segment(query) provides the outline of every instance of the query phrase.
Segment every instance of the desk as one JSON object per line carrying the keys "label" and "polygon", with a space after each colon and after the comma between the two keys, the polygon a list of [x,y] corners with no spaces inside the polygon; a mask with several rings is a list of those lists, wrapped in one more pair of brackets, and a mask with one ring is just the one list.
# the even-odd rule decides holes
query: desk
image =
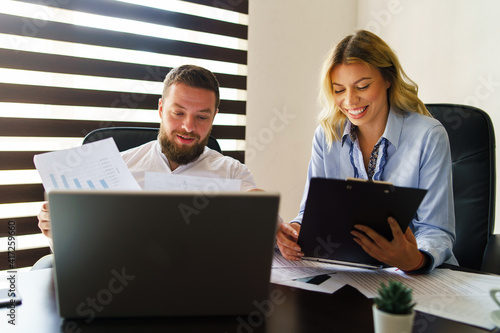
{"label": "desk", "polygon": [[[373,332],[372,315],[371,311],[372,302],[352,287],[347,286],[333,294],[318,293],[272,284],[271,289],[277,302],[273,304],[267,303],[247,316],[234,317],[158,318],[123,319],[97,319],[87,325],[84,321],[64,321],[57,313],[51,268],[18,273],[18,288],[23,298],[23,304],[16,308],[16,326],[7,325],[7,308],[0,308],[0,332],[35,332],[39,333],[68,332],[180,332],[256,333],[261,332],[269,333],[336,332]],[[413,333],[430,332],[479,333],[488,331],[467,325],[426,314],[417,312]],[[500,332],[498,328],[493,332]]]}

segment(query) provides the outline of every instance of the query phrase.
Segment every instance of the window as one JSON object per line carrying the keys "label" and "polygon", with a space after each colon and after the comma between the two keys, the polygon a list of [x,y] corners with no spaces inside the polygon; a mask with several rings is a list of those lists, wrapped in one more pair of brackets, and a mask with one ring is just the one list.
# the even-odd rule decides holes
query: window
{"label": "window", "polygon": [[[30,266],[40,257],[50,252],[47,240],[39,231],[36,216],[44,199],[43,187],[33,164],[33,155],[45,152],[78,146],[85,135],[96,128],[118,126],[134,126],[159,127],[157,105],[162,89],[162,81],[171,68],[183,64],[196,64],[207,68],[215,73],[221,85],[221,104],[219,113],[215,119],[212,135],[217,138],[224,154],[243,160],[245,144],[248,0],[161,0],[20,0],[16,1],[3,1],[0,10],[0,270]],[[15,225],[15,266],[11,267],[8,260],[7,241],[9,226]]]}

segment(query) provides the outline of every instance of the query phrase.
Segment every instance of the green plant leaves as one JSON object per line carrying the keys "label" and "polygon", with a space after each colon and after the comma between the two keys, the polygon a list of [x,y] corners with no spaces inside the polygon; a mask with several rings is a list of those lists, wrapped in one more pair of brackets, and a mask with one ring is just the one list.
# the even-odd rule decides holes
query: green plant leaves
{"label": "green plant leaves", "polygon": [[417,304],[413,301],[412,294],[412,290],[408,288],[398,281],[394,281],[390,280],[386,286],[382,281],[378,290],[378,297],[374,299],[374,302],[379,309],[386,312],[396,314],[407,314],[411,313],[412,309]]}

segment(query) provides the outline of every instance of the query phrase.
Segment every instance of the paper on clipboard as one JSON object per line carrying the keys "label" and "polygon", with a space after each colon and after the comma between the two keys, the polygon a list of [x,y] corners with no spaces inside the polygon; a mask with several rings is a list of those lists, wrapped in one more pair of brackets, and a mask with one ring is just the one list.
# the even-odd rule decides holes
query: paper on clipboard
{"label": "paper on clipboard", "polygon": [[381,263],[367,254],[353,239],[351,232],[355,224],[363,224],[370,227],[386,238],[392,239],[392,233],[387,221],[388,216],[394,217],[404,232],[408,227],[427,191],[422,189],[400,187],[387,183],[382,183],[367,181],[341,180],[336,179],[312,178],[310,184],[298,243],[301,247],[306,259],[338,263],[361,265],[368,267],[380,267]]}

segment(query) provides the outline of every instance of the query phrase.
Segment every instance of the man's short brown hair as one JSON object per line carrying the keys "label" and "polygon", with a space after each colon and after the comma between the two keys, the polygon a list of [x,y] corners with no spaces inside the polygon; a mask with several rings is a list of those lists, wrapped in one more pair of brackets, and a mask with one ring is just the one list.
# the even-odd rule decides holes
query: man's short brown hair
{"label": "man's short brown hair", "polygon": [[214,92],[216,98],[215,111],[219,108],[220,101],[219,82],[213,73],[205,68],[193,65],[182,65],[172,69],[165,78],[162,99],[165,99],[168,90],[171,85],[178,83],[182,83],[194,88],[200,88],[209,90]]}

